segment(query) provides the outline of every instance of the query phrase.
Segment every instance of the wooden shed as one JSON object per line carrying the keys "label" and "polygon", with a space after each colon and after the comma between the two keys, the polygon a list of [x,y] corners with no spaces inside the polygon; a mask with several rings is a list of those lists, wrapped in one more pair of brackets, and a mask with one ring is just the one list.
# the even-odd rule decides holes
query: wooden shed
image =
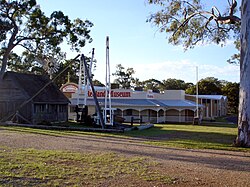
{"label": "wooden shed", "polygon": [[30,123],[34,124],[56,122],[63,122],[68,120],[68,113],[67,109],[69,101],[64,95],[57,87],[54,83],[50,83],[50,81],[47,77],[39,75],[18,73],[14,72],[6,72],[4,75],[3,80],[0,80],[0,121],[6,121],[13,120],[19,123]]}

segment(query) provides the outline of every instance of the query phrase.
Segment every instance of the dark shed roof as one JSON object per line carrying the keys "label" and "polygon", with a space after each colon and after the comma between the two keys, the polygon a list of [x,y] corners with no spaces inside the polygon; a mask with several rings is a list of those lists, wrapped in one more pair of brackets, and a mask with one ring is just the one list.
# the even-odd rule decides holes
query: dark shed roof
{"label": "dark shed roof", "polygon": [[[25,91],[27,95],[31,98],[32,97],[47,84],[51,81],[47,77],[40,75],[28,74],[12,72],[6,72],[4,76],[4,80],[6,78],[13,80],[16,85],[21,89]],[[57,87],[54,83],[50,83],[47,87],[43,89],[43,91],[32,100],[33,102],[44,103],[69,103],[69,101],[64,95]]]}

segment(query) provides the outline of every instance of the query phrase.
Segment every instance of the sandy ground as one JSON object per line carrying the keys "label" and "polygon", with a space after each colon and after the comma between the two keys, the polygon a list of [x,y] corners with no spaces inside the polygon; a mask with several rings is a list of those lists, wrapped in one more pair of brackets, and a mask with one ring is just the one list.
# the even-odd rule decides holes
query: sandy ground
{"label": "sandy ground", "polygon": [[159,162],[158,170],[159,170],[176,179],[176,183],[170,186],[240,186],[245,187],[250,186],[250,153],[215,150],[207,150],[183,149],[162,147],[143,144],[144,138],[130,138],[100,137],[85,135],[87,136],[55,136],[25,133],[4,130],[0,128],[0,146],[6,146],[16,148],[27,148],[61,150],[67,150],[79,152],[113,152],[127,156],[140,156],[147,157],[151,160]]}

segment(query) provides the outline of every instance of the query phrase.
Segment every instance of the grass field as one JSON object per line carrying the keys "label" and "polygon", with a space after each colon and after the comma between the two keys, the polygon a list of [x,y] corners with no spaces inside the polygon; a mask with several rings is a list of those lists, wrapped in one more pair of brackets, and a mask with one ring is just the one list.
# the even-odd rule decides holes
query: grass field
{"label": "grass field", "polygon": [[66,151],[23,149],[13,149],[0,147],[0,186],[76,186],[97,186],[108,180],[111,181],[120,177],[121,176],[126,179],[138,181],[153,182],[156,184],[166,184],[171,183],[172,179],[169,177],[159,173],[153,168],[158,164],[154,162],[149,162],[144,158],[139,157],[127,158],[110,153],[100,154],[90,154],[66,152]]}
{"label": "grass field", "polygon": [[162,146],[183,148],[192,149],[217,149],[222,150],[245,151],[250,151],[249,149],[234,147],[233,143],[236,138],[237,134],[237,127],[235,124],[217,123],[204,123],[200,126],[196,126],[189,124],[157,124],[152,128],[146,130],[138,131],[130,131],[123,133],[96,133],[92,132],[72,131],[64,131],[46,130],[36,129],[17,127],[3,127],[10,130],[27,132],[32,133],[45,134],[58,136],[69,135],[84,135],[107,136],[128,138],[131,137],[140,137],[144,139],[144,143],[147,144]]}
{"label": "grass field", "polygon": [[249,149],[239,148],[234,147],[233,143],[236,138],[237,134],[237,126],[232,124],[223,124],[211,123],[207,123],[200,126],[188,125],[175,124],[161,125],[157,125],[153,128],[148,130],[142,131],[138,133],[134,131],[126,134],[130,136],[135,136],[144,137],[150,140],[144,142],[150,144],[162,146],[177,147],[192,149],[213,149],[228,150],[245,151],[249,151]]}
{"label": "grass field", "polygon": [[[116,180],[131,181],[131,184],[136,184],[146,183],[155,186],[173,183],[173,179],[156,169],[160,167],[156,162],[152,162],[142,157],[126,157],[118,155],[114,153],[105,153],[91,154],[52,150],[19,149],[15,149],[0,146],[0,182],[1,186],[97,186],[108,182],[114,185]],[[221,124],[209,123],[198,126],[194,126],[190,124],[158,124],[154,127],[150,129],[139,131],[131,131],[117,134],[105,133],[96,133],[77,131],[64,131],[46,130],[18,127],[5,127],[1,126],[0,128],[12,131],[23,133],[41,134],[53,136],[87,136],[91,135],[98,136],[110,136],[114,138],[126,138],[137,137],[142,139],[142,143],[160,146],[181,148],[194,149],[214,149],[240,151],[245,151],[250,152],[250,149],[238,148],[232,146],[237,134],[237,126],[230,124]]]}

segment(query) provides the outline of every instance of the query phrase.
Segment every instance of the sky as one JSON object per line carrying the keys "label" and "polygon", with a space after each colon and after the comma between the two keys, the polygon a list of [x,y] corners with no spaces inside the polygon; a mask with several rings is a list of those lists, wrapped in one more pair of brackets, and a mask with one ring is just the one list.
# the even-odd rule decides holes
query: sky
{"label": "sky", "polygon": [[[228,64],[227,61],[233,54],[237,52],[234,47],[233,42],[229,41],[226,47],[221,47],[214,44],[208,45],[198,46],[187,51],[183,50],[182,46],[174,46],[168,43],[166,33],[158,33],[156,27],[146,21],[150,14],[154,12],[156,8],[146,3],[146,0],[127,0],[125,1],[119,0],[55,0],[51,1],[47,0],[36,0],[46,15],[50,15],[54,10],[62,10],[71,20],[78,18],[84,20],[89,19],[94,25],[91,29],[90,35],[93,39],[92,43],[88,44],[83,48],[82,53],[86,56],[90,56],[90,51],[95,47],[95,59],[97,60],[96,69],[93,73],[94,78],[104,83],[105,79],[106,53],[106,37],[109,36],[110,44],[109,54],[110,58],[111,73],[115,72],[117,64],[121,64],[126,69],[132,67],[135,71],[134,77],[141,81],[151,79],[156,79],[161,81],[170,78],[180,79],[189,82],[195,83],[197,79],[196,74],[196,67],[198,67],[198,79],[209,77],[214,77],[220,80],[224,80],[232,82],[239,82],[239,66]],[[67,58],[73,58],[78,54],[65,47],[64,49],[67,54]],[[209,3],[222,6],[221,1],[210,0]],[[111,80],[116,79],[111,74]]]}

